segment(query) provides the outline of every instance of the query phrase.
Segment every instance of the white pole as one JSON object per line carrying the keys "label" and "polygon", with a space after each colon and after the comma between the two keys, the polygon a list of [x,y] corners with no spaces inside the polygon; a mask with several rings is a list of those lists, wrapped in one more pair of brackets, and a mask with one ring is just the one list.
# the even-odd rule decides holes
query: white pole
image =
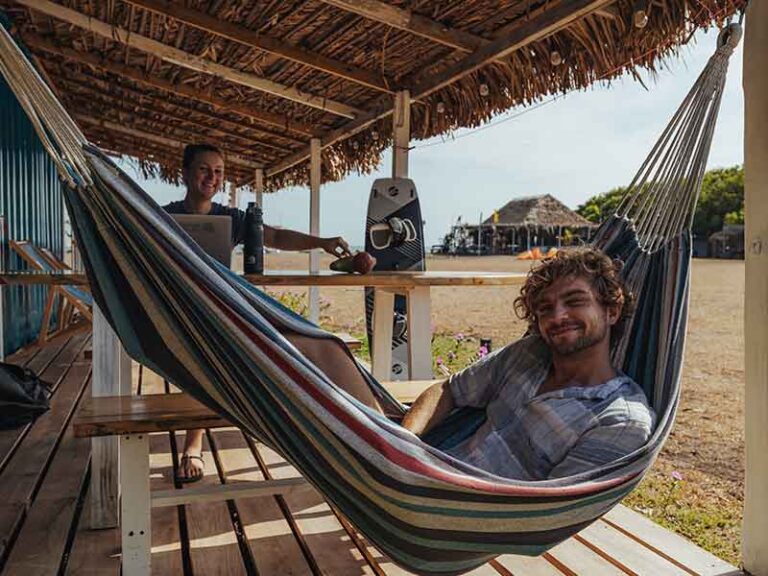
{"label": "white pole", "polygon": [[745,214],[746,218],[745,249],[746,270],[745,291],[745,363],[746,381],[745,404],[745,433],[746,467],[742,553],[745,570],[756,576],[768,576],[768,355],[766,351],[768,347],[768,77],[765,73],[768,63],[768,2],[761,0],[750,3],[748,8],[743,63],[743,83],[745,99]]}
{"label": "white pole", "polygon": [[255,170],[254,187],[255,201],[257,205],[263,209],[263,202],[264,180],[264,171],[261,167]]}
{"label": "white pole", "polygon": [[410,131],[410,94],[408,90],[398,92],[395,96],[395,106],[393,114],[393,153],[392,178],[408,178],[408,166]]}
{"label": "white pole", "polygon": [[[319,138],[312,138],[310,142],[310,234],[316,236],[320,236],[320,194],[321,172],[321,142]],[[319,289],[316,285],[309,288],[309,319],[315,323],[319,323]],[[309,264],[309,273],[319,273],[320,254],[319,249],[310,251]]]}
{"label": "white pole", "polygon": [[234,207],[235,209],[238,205],[238,191],[234,182],[230,182],[229,187],[229,207]]}

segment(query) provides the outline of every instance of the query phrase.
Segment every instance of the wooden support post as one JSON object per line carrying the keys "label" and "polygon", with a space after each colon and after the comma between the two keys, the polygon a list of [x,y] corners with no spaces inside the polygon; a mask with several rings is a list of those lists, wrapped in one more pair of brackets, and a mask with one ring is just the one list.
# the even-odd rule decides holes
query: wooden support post
{"label": "wooden support post", "polygon": [[148,433],[119,436],[119,445],[121,457],[120,476],[120,483],[123,493],[121,508],[122,574],[126,576],[149,576],[151,572],[151,506],[149,458],[150,450]]}
{"label": "wooden support post", "polygon": [[745,249],[746,271],[745,294],[745,361],[746,381],[745,404],[745,432],[746,466],[742,556],[745,570],[754,576],[768,576],[768,353],[768,228],[768,77],[765,73],[768,62],[768,1],[754,1],[748,7],[743,63],[743,83],[745,99],[745,214],[746,220]]}
{"label": "wooden support post", "polygon": [[407,304],[409,349],[409,372],[411,380],[424,380],[432,378],[431,329],[430,288],[426,286],[411,288],[408,292]]}
{"label": "wooden support post", "polygon": [[408,90],[398,92],[395,96],[395,104],[393,116],[393,153],[392,178],[408,178],[408,164],[410,133],[410,94]]}
{"label": "wooden support post", "polygon": [[263,202],[264,180],[264,171],[261,167],[255,170],[254,187],[255,201],[257,205],[263,209]]}
{"label": "wooden support post", "polygon": [[[98,306],[93,305],[93,348],[92,393],[94,397],[100,396],[131,395],[131,362]],[[119,521],[118,506],[119,501],[118,438],[112,437],[92,438],[91,474],[90,483],[90,528],[109,528],[117,526]]]}
{"label": "wooden support post", "polygon": [[238,208],[238,191],[234,182],[229,182],[229,192],[228,203],[229,207],[234,208]]}
{"label": "wooden support post", "polygon": [[378,381],[391,380],[392,360],[392,345],[394,302],[395,294],[382,288],[376,288],[374,292],[373,337],[373,347],[371,352],[372,362],[372,373]]}
{"label": "wooden support post", "polygon": [[[310,234],[313,236],[320,236],[320,194],[321,172],[321,140],[318,138],[312,138],[310,142],[311,147],[310,164]],[[319,289],[316,285],[309,288],[309,319],[316,324],[319,322]],[[310,251],[309,264],[309,273],[319,273],[320,253],[320,249],[314,249]]]}

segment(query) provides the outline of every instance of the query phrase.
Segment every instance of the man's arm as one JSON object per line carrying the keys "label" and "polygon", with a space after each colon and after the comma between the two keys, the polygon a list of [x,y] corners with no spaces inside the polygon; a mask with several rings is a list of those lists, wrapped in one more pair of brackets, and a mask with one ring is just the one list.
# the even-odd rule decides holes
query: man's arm
{"label": "man's arm", "polygon": [[322,238],[287,229],[280,229],[265,225],[264,228],[264,242],[265,246],[289,251],[297,251],[321,248],[328,253],[334,256],[341,257],[351,255],[348,244],[343,238],[339,237]]}
{"label": "man's arm", "polygon": [[595,427],[582,435],[576,443],[560,462],[550,471],[549,478],[556,478],[568,476],[592,470],[609,463],[629,454],[644,445],[647,441],[651,432],[650,428],[642,423],[634,422],[623,422],[615,424]]}
{"label": "man's arm", "polygon": [[423,435],[444,419],[455,407],[451,391],[447,379],[431,386],[419,395],[403,419],[402,426],[419,436]]}

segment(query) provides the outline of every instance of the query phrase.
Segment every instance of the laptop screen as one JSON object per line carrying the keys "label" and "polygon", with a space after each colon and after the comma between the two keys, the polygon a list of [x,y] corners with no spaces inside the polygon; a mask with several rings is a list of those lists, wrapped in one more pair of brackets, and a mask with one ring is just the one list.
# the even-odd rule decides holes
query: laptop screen
{"label": "laptop screen", "polygon": [[227,267],[231,267],[232,246],[231,241],[231,217],[227,215],[204,215],[170,214],[180,225],[197,243],[205,252]]}

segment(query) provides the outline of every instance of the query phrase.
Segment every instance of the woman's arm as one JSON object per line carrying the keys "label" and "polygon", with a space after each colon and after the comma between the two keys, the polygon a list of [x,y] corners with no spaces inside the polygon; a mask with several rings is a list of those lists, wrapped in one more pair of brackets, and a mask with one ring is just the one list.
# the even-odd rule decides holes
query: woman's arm
{"label": "woman's arm", "polygon": [[264,242],[265,246],[278,249],[290,251],[297,251],[321,248],[328,253],[334,256],[341,257],[351,255],[348,244],[343,238],[339,237],[322,238],[287,229],[275,228],[265,225],[264,228]]}

